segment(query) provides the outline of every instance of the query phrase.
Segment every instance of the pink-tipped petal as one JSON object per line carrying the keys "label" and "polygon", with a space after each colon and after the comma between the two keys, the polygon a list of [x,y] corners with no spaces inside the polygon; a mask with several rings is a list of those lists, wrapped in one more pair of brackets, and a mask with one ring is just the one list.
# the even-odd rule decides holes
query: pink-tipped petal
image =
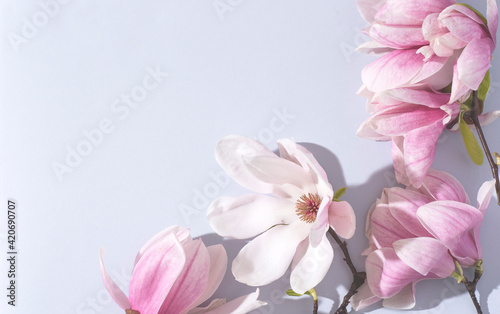
{"label": "pink-tipped petal", "polygon": [[497,5],[496,0],[487,0],[487,22],[490,35],[493,41],[494,45],[496,45],[496,36],[498,25],[498,9]]}
{"label": "pink-tipped petal", "polygon": [[393,248],[382,248],[369,254],[366,260],[366,264],[367,282],[371,290],[377,297],[384,298],[388,298],[395,295],[410,283],[423,277],[423,276],[404,263],[401,259],[398,258]]}
{"label": "pink-tipped petal", "polygon": [[105,286],[107,290],[115,302],[123,309],[130,309],[131,307],[130,303],[127,296],[124,293],[116,284],[111,278],[108,273],[104,265],[103,259],[104,253],[104,248],[101,248],[100,253],[100,267],[103,280]]}
{"label": "pink-tipped petal", "polygon": [[[436,55],[432,55],[430,56],[426,56],[426,61],[421,70],[412,80],[412,84],[422,83],[426,83],[430,85],[434,90],[440,90],[445,87],[451,83],[453,77],[452,72],[454,62],[453,58],[447,57],[443,57]],[[441,104],[447,103],[449,99],[445,99],[447,100]],[[433,96],[434,100],[439,97]],[[422,53],[422,48],[418,50]],[[439,94],[435,93],[435,95],[442,95],[444,94]]]}
{"label": "pink-tipped petal", "polygon": [[480,17],[470,9],[462,5],[456,4],[445,9],[440,15],[439,20],[450,32],[452,34],[462,41],[469,43],[475,39],[484,38],[488,36],[488,32],[484,28],[484,24]]}
{"label": "pink-tipped petal", "polygon": [[390,48],[375,41],[370,41],[363,43],[357,47],[355,51],[361,53],[378,56],[381,56],[390,52],[394,50],[393,48]]}
{"label": "pink-tipped petal", "polygon": [[450,96],[450,99],[448,103],[451,104],[456,102],[463,96],[470,92],[470,88],[459,79],[459,75],[457,63],[458,61],[457,59],[453,68],[453,75],[452,88]]}
{"label": "pink-tipped petal", "polygon": [[455,201],[470,204],[469,198],[462,184],[454,177],[448,173],[443,171],[439,171],[434,169],[429,169],[428,176],[424,179],[423,184],[420,189],[420,192],[425,194],[431,197],[435,200],[451,200]]}
{"label": "pink-tipped petal", "polygon": [[344,201],[338,202],[332,202],[329,207],[329,212],[328,217],[330,226],[332,227],[339,236],[345,239],[350,239],[354,235],[356,228],[356,217],[354,211],[352,207],[348,202]]}
{"label": "pink-tipped petal", "polygon": [[398,87],[403,85],[410,81],[421,69],[424,63],[422,55],[416,53],[417,49],[407,49],[403,50],[395,50],[383,56],[365,67],[362,71],[362,76],[363,82],[367,87],[370,90],[374,92],[381,92],[385,90]]}
{"label": "pink-tipped petal", "polygon": [[392,247],[392,243],[400,239],[411,238],[416,236],[410,232],[399,223],[392,215],[389,208],[389,204],[379,203],[373,211],[371,215],[371,224],[372,228],[371,231],[372,236],[377,240],[380,247]]}
{"label": "pink-tipped petal", "polygon": [[352,308],[356,311],[362,310],[366,307],[371,305],[377,302],[382,299],[373,294],[373,293],[370,289],[367,283],[365,282],[358,290],[356,294],[352,297],[350,301]]}
{"label": "pink-tipped petal", "polygon": [[196,306],[204,302],[213,295],[219,286],[223,279],[226,271],[228,259],[227,254],[224,248],[221,244],[210,246],[207,249],[209,255],[210,261],[210,266],[208,278],[206,288],[196,301],[193,302],[192,306]]}
{"label": "pink-tipped petal", "polygon": [[406,172],[411,183],[417,188],[421,186],[433,161],[435,153],[437,142],[441,133],[444,128],[442,121],[437,121],[433,124],[413,130],[406,135],[404,142],[404,148]]}
{"label": "pink-tipped petal", "polygon": [[478,250],[475,244],[476,242],[471,232],[480,225],[484,216],[478,209],[467,204],[453,201],[435,201],[419,208],[417,212],[418,218],[426,228],[434,237],[442,242],[450,251],[453,256],[461,262],[466,263],[468,267],[480,258]]}
{"label": "pink-tipped petal", "polygon": [[[210,257],[207,248],[200,239],[199,239],[182,244],[186,255],[185,265],[164,301],[160,309],[160,313],[180,313],[196,307],[195,301],[199,299],[207,287],[210,267]],[[150,313],[146,311],[143,313]]]}
{"label": "pink-tipped petal", "polygon": [[[149,240],[145,243],[136,256],[134,264],[134,268],[135,267],[146,251],[153,250],[162,246],[167,245],[170,240],[167,236],[169,234],[173,234],[177,236],[178,241],[182,243],[186,240],[190,240],[191,238],[189,233],[189,229],[181,226],[174,225],[163,230],[155,235]],[[167,243],[164,242],[167,241]]]}
{"label": "pink-tipped petal", "polygon": [[292,264],[292,271],[290,277],[290,282],[292,290],[300,294],[302,294],[318,285],[323,280],[331,266],[334,254],[332,247],[325,234],[322,239],[322,240],[316,248],[306,244],[308,243],[304,241],[299,245],[306,246],[306,252],[301,252],[300,256],[295,255]]}
{"label": "pink-tipped petal", "polygon": [[254,239],[243,247],[232,263],[232,271],[236,280],[251,286],[258,286],[265,285],[279,278],[283,275],[290,264],[296,251],[298,244],[308,237],[310,227],[301,221],[297,221],[289,225],[277,225]]}
{"label": "pink-tipped petal", "polygon": [[419,237],[423,237],[430,236],[429,232],[421,224],[416,215],[417,209],[422,206],[434,200],[413,190],[396,187],[391,189],[387,190],[388,202],[391,215],[407,230],[411,233]]}
{"label": "pink-tipped petal", "polygon": [[370,27],[369,32],[369,36],[374,40],[386,46],[399,49],[407,49],[419,46],[428,44],[428,42],[423,36],[421,27],[404,27],[389,25],[379,24],[375,24]]}
{"label": "pink-tipped petal", "polygon": [[361,15],[368,23],[372,23],[375,19],[375,16],[380,8],[386,1],[387,0],[356,0],[356,3],[359,11]]}
{"label": "pink-tipped petal", "polygon": [[277,156],[261,143],[247,137],[235,135],[231,135],[220,140],[216,147],[215,155],[216,159],[225,172],[238,183],[244,187],[250,190],[261,193],[273,193],[273,185],[262,181],[255,177],[248,169],[244,160],[244,159],[259,156],[269,156],[278,158]]}
{"label": "pink-tipped petal", "polygon": [[253,237],[265,231],[274,225],[283,224],[289,224],[298,219],[298,217],[295,213],[295,204],[287,199],[279,198],[266,195],[251,194],[235,197],[221,197],[212,202],[207,211],[207,218],[211,226],[215,232],[224,237],[243,239]]}
{"label": "pink-tipped petal", "polygon": [[186,258],[183,247],[174,234],[171,233],[166,236],[162,246],[156,246],[152,249],[146,251],[135,267],[132,276],[129,288],[129,298],[132,309],[136,310],[142,313],[157,313],[160,309],[175,282],[185,266]]}
{"label": "pink-tipped petal", "polygon": [[457,61],[458,79],[469,88],[473,90],[477,90],[490,66],[491,54],[490,47],[491,39],[487,38],[482,39],[475,39],[466,46]]}
{"label": "pink-tipped petal", "polygon": [[440,277],[443,278],[450,276],[455,269],[454,259],[449,255],[447,247],[442,243],[434,238],[426,237],[418,237],[420,238],[405,239],[399,240],[393,243],[393,246],[398,257],[406,264],[424,276],[427,276],[431,272]]}
{"label": "pink-tipped petal", "polygon": [[280,154],[281,157],[296,163],[301,166],[305,169],[315,173],[322,177],[324,180],[328,180],[326,173],[311,152],[304,147],[298,144],[294,141],[289,139],[281,139],[277,141]]}
{"label": "pink-tipped petal", "polygon": [[383,300],[383,306],[387,308],[393,309],[400,310],[412,309],[416,304],[415,293],[415,284],[416,283],[412,282],[402,289],[402,290],[392,297]]}
{"label": "pink-tipped petal", "polygon": [[[383,94],[388,96],[393,99],[406,103],[422,105],[432,108],[439,108],[443,105],[447,103],[449,99],[449,95],[431,90],[432,91],[427,90],[404,87],[405,88],[398,88],[386,91]],[[421,84],[420,87],[427,86]]]}

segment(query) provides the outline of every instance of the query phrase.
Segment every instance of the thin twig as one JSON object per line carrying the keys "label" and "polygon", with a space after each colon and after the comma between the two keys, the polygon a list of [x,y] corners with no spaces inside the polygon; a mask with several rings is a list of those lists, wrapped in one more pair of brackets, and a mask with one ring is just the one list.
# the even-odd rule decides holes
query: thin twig
{"label": "thin twig", "polygon": [[468,292],[477,311],[477,314],[482,314],[481,306],[480,305],[477,299],[475,294],[477,282],[478,282],[479,278],[475,276],[474,280],[471,282],[467,280],[468,279],[464,277],[463,281],[462,281],[466,288]]}
{"label": "thin twig", "polygon": [[318,312],[318,301],[316,298],[314,301],[313,310],[313,314],[317,314]]}
{"label": "thin twig", "polygon": [[478,113],[477,111],[480,106],[479,99],[477,95],[477,91],[473,91],[473,96],[470,114],[470,118],[474,124],[488,161],[489,162],[492,173],[495,180],[495,186],[497,197],[498,205],[500,205],[500,183],[498,171],[498,166],[493,158],[492,154],[490,151],[488,146],[478,118]]}
{"label": "thin twig", "polygon": [[353,281],[348,292],[344,297],[343,301],[340,307],[336,310],[335,314],[347,314],[347,307],[349,303],[352,296],[357,293],[360,286],[365,282],[366,276],[366,272],[358,272],[353,264],[348,251],[347,246],[347,242],[341,240],[334,230],[331,227],[328,231],[338,245],[341,249],[344,255],[344,260],[347,264],[350,269],[353,276]]}

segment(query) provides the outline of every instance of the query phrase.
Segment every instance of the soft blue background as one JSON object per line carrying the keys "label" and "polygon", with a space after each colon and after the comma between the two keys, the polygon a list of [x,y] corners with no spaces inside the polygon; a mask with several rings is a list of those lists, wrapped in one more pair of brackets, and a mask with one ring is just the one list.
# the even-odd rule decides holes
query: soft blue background
{"label": "soft blue background", "polygon": [[[98,262],[99,248],[106,247],[106,264],[113,277],[126,288],[136,252],[151,236],[170,225],[179,224],[190,228],[194,237],[202,236],[206,244],[224,243],[231,260],[243,245],[243,241],[223,240],[212,232],[205,218],[207,204],[218,196],[244,194],[244,189],[222,178],[213,153],[217,141],[227,134],[242,134],[258,138],[276,150],[275,139],[291,136],[311,150],[326,170],[335,188],[349,187],[345,199],[351,202],[357,213],[358,233],[348,242],[356,267],[364,269],[364,258],[358,254],[368,245],[363,233],[366,211],[384,187],[395,185],[389,143],[378,143],[358,138],[354,133],[366,117],[365,100],[354,93],[361,84],[360,70],[375,58],[354,53],[354,48],[368,39],[359,33],[366,25],[359,15],[353,1],[174,0],[168,1],[66,1],[62,4],[54,0],[26,1],[4,0],[0,5],[0,200],[15,199],[18,204],[18,307],[6,306],[6,204],[0,219],[0,283],[0,313],[123,313],[108,296],[102,283]],[[458,133],[444,133],[437,149],[434,167],[451,172],[462,181],[473,201],[482,182],[492,179],[488,165],[475,166],[468,158]],[[485,313],[500,313],[498,265],[500,260],[498,249],[500,209],[492,203],[481,231],[485,263],[485,275],[478,286]],[[417,285],[418,303],[413,313],[473,313],[474,309],[465,289],[449,279],[422,282]],[[338,247],[332,269],[317,290],[320,296],[320,313],[329,313],[330,307],[336,307],[346,291],[351,279]],[[261,298],[270,304],[254,313],[311,313],[312,300],[283,297],[288,285],[285,278],[261,289]],[[234,281],[229,272],[215,296],[231,299],[254,290]],[[492,70],[492,90],[485,106],[490,110],[499,110],[500,65],[495,51]],[[79,147],[88,153],[58,178],[53,168],[55,163],[65,164],[68,152]],[[500,150],[500,122],[484,128],[492,150]],[[97,129],[102,122],[109,132],[90,147],[84,147],[85,133]],[[132,93],[143,98],[134,108],[127,107],[120,99]],[[370,313],[390,313],[378,304],[367,309]],[[150,80],[148,72],[155,70],[169,75]],[[471,2],[484,12],[484,1]],[[141,96],[143,83],[152,90]],[[187,208],[192,209],[187,216],[180,213]]]}

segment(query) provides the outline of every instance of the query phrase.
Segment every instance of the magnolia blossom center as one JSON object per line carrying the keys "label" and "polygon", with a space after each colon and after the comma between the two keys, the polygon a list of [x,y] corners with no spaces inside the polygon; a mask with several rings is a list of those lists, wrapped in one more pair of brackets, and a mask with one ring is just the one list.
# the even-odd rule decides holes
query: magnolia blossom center
{"label": "magnolia blossom center", "polygon": [[299,217],[299,219],[307,223],[312,223],[315,221],[322,199],[318,194],[313,194],[309,193],[301,196],[299,200],[296,203],[296,213]]}

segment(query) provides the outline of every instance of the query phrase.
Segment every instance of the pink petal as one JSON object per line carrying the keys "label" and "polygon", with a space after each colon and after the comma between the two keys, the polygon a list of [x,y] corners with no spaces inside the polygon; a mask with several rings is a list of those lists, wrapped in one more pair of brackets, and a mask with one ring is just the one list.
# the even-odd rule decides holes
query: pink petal
{"label": "pink petal", "polygon": [[134,268],[135,267],[144,254],[149,250],[155,250],[160,248],[168,244],[164,241],[169,241],[168,234],[174,234],[181,243],[188,239],[191,240],[189,229],[181,226],[174,225],[174,226],[169,227],[158,233],[145,243],[136,256],[134,264]]}
{"label": "pink petal", "polygon": [[498,25],[498,9],[497,5],[496,0],[487,0],[487,22],[490,35],[493,41],[493,44],[496,45],[496,36]]}
{"label": "pink petal", "polygon": [[101,248],[100,253],[100,265],[102,277],[106,288],[113,299],[122,309],[130,309],[131,307],[130,303],[127,296],[124,293],[116,284],[111,278],[108,273],[104,265],[103,259],[104,253],[104,248]]}
{"label": "pink petal", "polygon": [[415,21],[420,21],[420,23],[430,14],[440,12],[447,7],[455,3],[453,0],[419,0],[409,1],[391,0],[387,0],[388,13],[383,17],[387,17],[389,19],[383,20],[391,24],[398,22],[394,24],[409,25],[414,25]]}
{"label": "pink petal", "polygon": [[217,145],[215,155],[216,159],[227,174],[237,182],[237,183],[250,190],[261,193],[273,193],[273,185],[266,182],[263,182],[254,176],[248,169],[244,160],[244,158],[259,156],[267,156],[279,158],[262,144],[254,140],[247,137],[235,135],[231,135],[223,138]]}
{"label": "pink petal", "polygon": [[[179,313],[196,307],[195,301],[200,298],[207,286],[210,267],[210,257],[207,248],[199,238],[197,240],[186,242],[183,246],[186,256],[186,261],[184,267],[164,301],[160,311],[162,313]],[[145,310],[144,313],[150,313]]]}
{"label": "pink petal", "polygon": [[470,88],[462,82],[459,78],[458,66],[457,64],[458,60],[457,59],[453,68],[453,73],[452,90],[450,96],[449,104],[453,103],[457,101],[463,96],[470,92]]}
{"label": "pink petal", "polygon": [[129,299],[131,304],[131,308],[142,313],[158,313],[167,296],[170,292],[175,282],[185,266],[186,258],[183,248],[174,233],[166,235],[162,245],[146,251],[135,267],[132,276],[129,288]]}
{"label": "pink petal", "polygon": [[192,302],[192,306],[196,306],[204,302],[213,295],[219,286],[223,279],[226,271],[228,259],[227,254],[224,248],[221,244],[210,246],[207,249],[209,255],[210,261],[210,266],[206,288],[196,301]]}
{"label": "pink petal", "polygon": [[386,1],[387,0],[356,0],[356,3],[359,11],[361,15],[368,23],[372,23],[378,10]]}
{"label": "pink petal", "polygon": [[332,202],[329,207],[328,214],[329,224],[339,236],[345,239],[350,239],[354,235],[356,228],[356,217],[354,211],[352,207],[348,202],[344,201],[338,202]]}
{"label": "pink petal", "polygon": [[[454,58],[446,57],[441,57],[437,55],[432,55],[426,61],[423,66],[421,70],[412,80],[412,84],[419,83],[423,82],[428,84],[435,90],[439,90],[445,87],[451,83],[453,77],[452,70],[454,62]],[[435,96],[431,98],[434,98],[439,102],[443,101],[440,98],[444,96]],[[448,99],[446,101],[441,103],[441,105],[447,103]],[[433,94],[440,95],[444,95],[435,93]]]}
{"label": "pink petal", "polygon": [[484,114],[478,116],[481,126],[484,126],[489,124],[496,120],[496,119],[500,117],[500,110],[495,111]]}
{"label": "pink petal", "polygon": [[299,245],[301,248],[297,250],[297,254],[294,256],[292,264],[292,271],[290,277],[290,282],[292,290],[300,294],[302,294],[318,285],[323,280],[330,268],[334,254],[332,247],[325,234],[322,239],[322,240],[317,247],[313,247],[304,240]]}
{"label": "pink petal", "polygon": [[381,111],[371,117],[368,122],[371,127],[378,133],[389,136],[398,136],[403,135],[420,128],[433,125],[443,120],[446,113],[441,110],[442,109],[429,108],[425,106],[409,104],[389,108],[388,109]]}
{"label": "pink petal", "polygon": [[406,168],[404,160],[404,136],[396,136],[392,138],[391,152],[393,160],[393,166],[395,171],[395,175],[398,183],[408,186],[412,185],[406,173]]}
{"label": "pink petal", "polygon": [[475,39],[485,38],[489,35],[485,30],[483,21],[470,9],[462,5],[454,5],[447,8],[441,13],[439,18],[440,22],[448,28],[451,34],[452,34],[461,40],[466,42],[470,42]]}
{"label": "pink petal", "polygon": [[386,308],[401,310],[411,309],[415,306],[416,302],[415,297],[415,281],[406,286],[394,296],[383,300],[383,306]]}
{"label": "pink petal", "polygon": [[321,243],[324,236],[329,228],[329,213],[330,197],[324,197],[319,207],[315,221],[312,224],[310,234],[309,236],[310,244],[313,248],[317,247]]}
{"label": "pink petal", "polygon": [[[449,94],[440,93],[432,90],[431,91],[406,87],[398,88],[386,91],[381,95],[386,95],[390,97],[403,103],[415,104],[422,105],[426,106],[430,108],[439,108],[443,105],[448,103],[449,98]],[[384,104],[388,101],[384,99]],[[427,64],[432,62],[426,62]]]}
{"label": "pink petal", "polygon": [[298,219],[298,217],[295,213],[295,204],[286,199],[266,195],[252,194],[235,197],[220,197],[212,202],[207,211],[207,218],[211,226],[215,232],[224,237],[243,239],[255,236],[278,224],[289,224]]}
{"label": "pink petal", "polygon": [[469,266],[479,259],[478,249],[475,244],[475,240],[471,234],[473,230],[481,224],[484,215],[477,209],[469,205],[463,203],[452,201],[435,201],[419,208],[417,212],[418,217],[422,223],[431,234],[449,248],[451,254],[465,266]]}
{"label": "pink petal", "polygon": [[436,200],[451,200],[464,203],[470,203],[468,195],[466,193],[464,188],[460,182],[454,177],[448,173],[443,171],[439,171],[434,169],[430,169],[425,179],[424,179],[422,187],[420,188],[420,192],[428,195]]}
{"label": "pink petal", "polygon": [[433,161],[437,142],[441,133],[444,128],[442,121],[436,121],[434,124],[419,128],[412,131],[405,136],[404,144],[404,148],[406,171],[409,179],[413,186],[420,187]]}
{"label": "pink petal", "polygon": [[422,55],[416,53],[417,49],[407,49],[403,50],[395,50],[383,56],[365,67],[362,71],[362,76],[363,82],[367,87],[370,90],[374,92],[381,92],[385,90],[395,88],[403,85],[410,81],[421,69],[424,63]]}
{"label": "pink petal", "polygon": [[404,239],[394,242],[393,246],[398,257],[406,264],[424,276],[427,276],[431,272],[440,277],[444,278],[450,276],[455,269],[454,259],[449,255],[447,247],[439,241],[433,238],[427,237],[418,237],[420,238]]}
{"label": "pink petal", "polygon": [[[246,295],[240,297],[208,311],[200,312],[195,312],[198,313],[216,314],[239,313],[248,313],[254,310],[263,306],[267,305],[267,303],[258,300],[259,293],[259,289],[257,289],[256,292]],[[187,313],[191,314],[191,312]]]}
{"label": "pink petal", "polygon": [[375,24],[370,27],[369,31],[369,35],[372,39],[381,44],[389,47],[401,49],[406,49],[428,44],[429,43],[423,36],[421,27],[418,26],[414,27],[401,27],[398,25],[395,26],[391,25]]}
{"label": "pink petal", "polygon": [[490,47],[491,39],[486,38],[484,39],[474,39],[466,46],[457,61],[458,80],[473,90],[477,90],[490,66],[491,54]]}
{"label": "pink petal", "polygon": [[416,215],[417,209],[421,206],[433,201],[433,199],[414,191],[395,187],[387,190],[389,208],[392,215],[403,227],[416,236],[423,237],[430,236],[427,230],[421,224]]}
{"label": "pink petal", "polygon": [[232,271],[236,280],[251,286],[258,286],[265,285],[281,277],[285,272],[292,260],[298,245],[303,240],[307,238],[310,227],[301,221],[297,221],[289,225],[278,225],[270,229],[257,237],[245,245],[234,260],[232,266]]}
{"label": "pink petal", "polygon": [[415,237],[415,235],[410,232],[399,223],[392,215],[389,208],[389,205],[383,203],[379,203],[373,211],[371,215],[371,224],[372,228],[371,233],[376,240],[377,240],[380,247],[391,247],[394,242],[402,239]]}
{"label": "pink petal", "polygon": [[371,117],[365,121],[359,128],[356,133],[357,136],[367,139],[381,141],[387,141],[391,139],[391,137],[389,136],[380,134],[375,131],[372,124],[371,123],[372,118]]}
{"label": "pink petal", "polygon": [[373,294],[373,293],[370,289],[367,283],[365,282],[358,290],[356,294],[352,297],[350,301],[352,308],[356,311],[362,310],[362,309],[375,303],[381,299]]}
{"label": "pink petal", "polygon": [[369,254],[366,260],[366,264],[367,282],[371,290],[377,297],[384,298],[388,298],[395,295],[410,283],[423,277],[423,276],[411,268],[398,258],[393,248],[382,248]]}
{"label": "pink petal", "polygon": [[423,21],[421,28],[424,37],[427,41],[431,41],[449,32],[449,30],[441,24],[440,24],[438,19],[439,17],[439,13],[434,13],[426,16]]}

